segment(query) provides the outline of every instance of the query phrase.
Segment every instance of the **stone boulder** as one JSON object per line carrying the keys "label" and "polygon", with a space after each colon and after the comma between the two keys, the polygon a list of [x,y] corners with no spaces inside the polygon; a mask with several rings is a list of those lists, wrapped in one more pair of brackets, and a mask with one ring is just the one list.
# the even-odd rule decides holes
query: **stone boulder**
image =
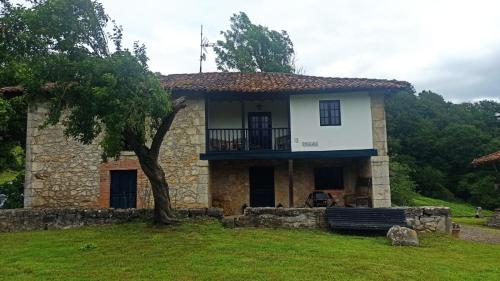
{"label": "stone boulder", "polygon": [[387,233],[387,238],[391,241],[391,245],[396,246],[419,246],[419,242],[417,234],[418,233],[414,230],[406,227],[396,226],[392,226]]}

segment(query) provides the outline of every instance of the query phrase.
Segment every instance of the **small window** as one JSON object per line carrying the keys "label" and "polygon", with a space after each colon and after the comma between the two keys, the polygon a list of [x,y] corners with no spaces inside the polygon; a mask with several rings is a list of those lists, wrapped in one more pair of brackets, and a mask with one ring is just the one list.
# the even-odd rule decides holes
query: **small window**
{"label": "small window", "polygon": [[320,117],[320,125],[323,126],[337,126],[341,125],[340,100],[325,100],[323,101],[319,101]]}
{"label": "small window", "polygon": [[322,167],[320,168],[315,168],[314,170],[315,190],[338,189],[344,189],[343,178],[343,169],[340,167]]}

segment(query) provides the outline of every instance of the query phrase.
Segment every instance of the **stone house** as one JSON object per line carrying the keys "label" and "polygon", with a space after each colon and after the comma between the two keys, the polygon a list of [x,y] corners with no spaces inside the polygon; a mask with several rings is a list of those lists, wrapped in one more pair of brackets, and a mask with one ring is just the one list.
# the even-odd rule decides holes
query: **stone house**
{"label": "stone house", "polygon": [[[226,214],[239,214],[244,206],[303,206],[309,194],[315,190],[322,190],[333,195],[338,204],[344,204],[344,195],[357,192],[357,187],[368,178],[370,207],[387,207],[391,206],[384,96],[412,88],[409,83],[393,80],[319,77],[278,73],[202,73],[198,74],[175,74],[162,77],[164,86],[171,90],[173,96],[186,96],[188,106],[178,114],[162,146],[160,160],[171,188],[172,203],[176,207],[222,207]],[[64,137],[62,125],[40,129],[47,110],[46,104],[38,103],[29,105],[26,160],[25,207],[120,207],[143,208],[152,207],[152,197],[148,182],[133,152],[124,151],[119,159],[102,162],[101,149],[97,144],[85,145]]]}

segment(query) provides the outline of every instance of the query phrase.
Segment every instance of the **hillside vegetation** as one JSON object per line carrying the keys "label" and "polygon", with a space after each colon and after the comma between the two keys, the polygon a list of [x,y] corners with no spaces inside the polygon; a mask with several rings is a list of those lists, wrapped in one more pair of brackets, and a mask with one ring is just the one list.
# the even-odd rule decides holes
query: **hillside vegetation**
{"label": "hillside vegetation", "polygon": [[395,193],[395,204],[405,204],[412,200],[412,190],[429,197],[442,199],[448,201],[463,201],[478,206],[491,209],[500,206],[500,192],[494,190],[494,183],[499,175],[491,166],[477,167],[472,167],[471,162],[474,158],[500,150],[500,121],[495,117],[495,113],[500,112],[500,103],[492,101],[482,101],[475,103],[463,103],[457,104],[445,101],[441,95],[428,91],[424,91],[416,95],[412,93],[397,93],[387,99],[386,105],[390,156],[393,163],[391,170],[400,176],[392,187]]}
{"label": "hillside vegetation", "polygon": [[[451,208],[453,218],[454,217],[473,217],[476,213],[476,208],[471,205],[466,203],[452,202],[427,197],[423,196],[417,196],[413,201],[413,206],[443,206]],[[487,216],[492,214],[492,211],[487,210],[483,210],[482,214]]]}

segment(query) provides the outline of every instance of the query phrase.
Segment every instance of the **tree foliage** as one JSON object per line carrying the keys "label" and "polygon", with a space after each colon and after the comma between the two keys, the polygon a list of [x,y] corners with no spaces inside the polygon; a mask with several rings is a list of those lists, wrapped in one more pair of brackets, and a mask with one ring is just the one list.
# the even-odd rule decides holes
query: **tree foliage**
{"label": "tree foliage", "polygon": [[[125,147],[132,147],[136,153],[142,168],[152,185],[155,202],[155,222],[160,223],[169,223],[173,220],[165,175],[157,161],[160,145],[177,111],[184,107],[183,98],[171,103],[169,94],[162,86],[158,76],[148,69],[145,46],[135,43],[132,50],[121,48],[122,29],[115,25],[112,35],[105,32],[109,19],[100,3],[92,0],[46,0],[32,1],[29,6],[15,5],[6,0],[2,0],[0,23],[2,31],[0,46],[0,58],[5,60],[0,66],[0,73],[9,74],[0,81],[0,86],[20,85],[31,100],[35,99],[48,102],[50,106],[46,126],[62,122],[65,126],[65,134],[76,139],[85,144],[98,140],[104,152],[104,158],[117,157]],[[109,51],[108,41],[115,42],[115,51]],[[145,144],[152,139],[150,147]]]}
{"label": "tree foliage", "polygon": [[394,205],[401,206],[408,206],[412,204],[412,200],[416,197],[416,186],[415,182],[411,178],[410,173],[412,172],[409,166],[405,164],[402,164],[394,160],[390,162],[390,171],[391,193],[391,200]]}
{"label": "tree foliage", "polygon": [[500,150],[500,122],[496,119],[494,114],[500,111],[500,104],[493,101],[482,101],[475,103],[465,103],[455,104],[444,100],[442,96],[429,91],[423,91],[417,95],[410,93],[403,93],[391,96],[386,102],[389,143],[391,156],[399,162],[409,166],[411,179],[417,183],[416,191],[425,195],[447,200],[460,199],[478,205],[491,208],[498,207],[500,196],[500,191],[494,191],[491,179],[495,177],[495,173],[492,167],[472,167],[471,162],[474,158]]}
{"label": "tree foliage", "polygon": [[224,71],[237,70],[243,72],[279,72],[292,73],[295,71],[294,60],[294,53],[293,44],[287,32],[283,30],[279,31],[271,30],[265,26],[253,24],[243,11],[238,14],[234,14],[230,19],[231,23],[231,29],[221,32],[225,40],[218,40],[214,49],[217,56],[216,63],[219,70]]}
{"label": "tree foliage", "polygon": [[0,194],[6,195],[6,200],[2,208],[6,209],[23,208],[23,200],[24,178],[24,173],[19,173],[14,180],[5,182],[0,184]]}

